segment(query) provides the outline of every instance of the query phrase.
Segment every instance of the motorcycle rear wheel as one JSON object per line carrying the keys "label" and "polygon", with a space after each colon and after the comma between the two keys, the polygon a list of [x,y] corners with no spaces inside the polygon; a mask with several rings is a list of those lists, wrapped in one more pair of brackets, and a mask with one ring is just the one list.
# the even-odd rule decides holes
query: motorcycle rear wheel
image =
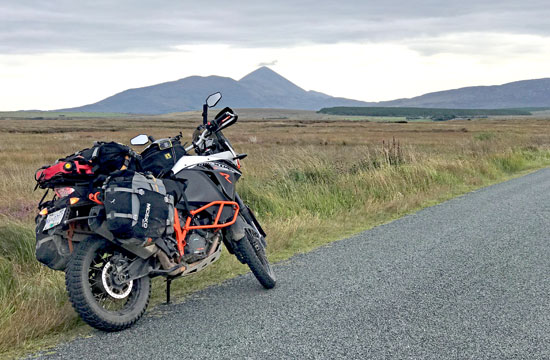
{"label": "motorcycle rear wheel", "polygon": [[121,286],[114,285],[109,277],[114,268],[110,261],[114,254],[121,251],[104,239],[88,238],[79,245],[73,254],[66,270],[66,287],[73,307],[83,320],[92,327],[108,332],[119,331],[130,327],[141,318],[147,308],[151,292],[151,279],[147,276],[134,280]]}
{"label": "motorcycle rear wheel", "polygon": [[249,267],[256,278],[265,289],[270,289],[276,286],[276,278],[270,264],[267,259],[264,248],[259,240],[254,237],[254,230],[246,229],[246,236],[236,243],[236,249],[240,254],[245,262]]}

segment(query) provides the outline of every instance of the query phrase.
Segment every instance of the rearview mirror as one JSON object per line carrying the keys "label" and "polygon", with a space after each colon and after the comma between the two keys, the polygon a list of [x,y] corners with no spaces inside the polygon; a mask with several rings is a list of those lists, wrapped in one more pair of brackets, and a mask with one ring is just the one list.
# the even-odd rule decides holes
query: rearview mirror
{"label": "rearview mirror", "polygon": [[140,134],[130,140],[131,145],[144,145],[148,143],[149,141],[149,140],[148,136],[144,134]]}
{"label": "rearview mirror", "polygon": [[207,100],[206,98],[206,103],[208,106],[209,107],[213,107],[219,102],[222,97],[222,95],[219,91],[208,96]]}

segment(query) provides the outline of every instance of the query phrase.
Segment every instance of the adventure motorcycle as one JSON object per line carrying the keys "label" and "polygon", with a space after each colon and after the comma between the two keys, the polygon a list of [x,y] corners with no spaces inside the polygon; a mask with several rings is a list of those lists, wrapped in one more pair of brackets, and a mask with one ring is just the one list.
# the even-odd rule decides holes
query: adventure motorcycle
{"label": "adventure motorcycle", "polygon": [[[39,205],[40,212],[36,219],[36,258],[53,269],[66,272],[66,286],[72,305],[83,320],[93,327],[106,331],[118,331],[132,326],[144,313],[149,301],[151,290],[151,277],[164,276],[167,282],[166,295],[169,303],[171,280],[196,273],[218,260],[221,254],[222,244],[243,263],[248,265],[259,282],[266,288],[274,288],[276,280],[265,253],[266,235],[253,213],[243,202],[234,189],[241,175],[240,162],[247,154],[237,154],[221,131],[236,122],[238,117],[231,108],[225,108],[211,121],[207,120],[208,108],[216,105],[222,97],[218,92],[208,97],[203,107],[203,124],[196,129],[191,146],[186,147],[180,143],[181,133],[175,137],[156,140],[142,133],[131,140],[131,145],[144,145],[151,142],[139,155],[128,147],[117,143],[98,143],[92,148],[83,150],[40,169],[36,174],[37,186],[55,191],[53,199],[45,201],[47,191]],[[192,149],[197,155],[188,155]]]}

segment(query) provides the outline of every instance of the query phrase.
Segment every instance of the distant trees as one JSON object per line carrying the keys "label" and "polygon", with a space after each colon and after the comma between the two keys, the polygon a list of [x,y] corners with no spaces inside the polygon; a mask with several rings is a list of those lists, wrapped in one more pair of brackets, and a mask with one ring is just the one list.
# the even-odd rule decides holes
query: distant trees
{"label": "distant trees", "polygon": [[399,107],[332,107],[320,109],[319,113],[334,115],[361,116],[399,117],[405,117],[410,119],[421,118],[428,118],[437,121],[443,121],[456,118],[473,117],[484,117],[492,115],[531,115],[531,112],[525,109],[451,109],[429,108]]}

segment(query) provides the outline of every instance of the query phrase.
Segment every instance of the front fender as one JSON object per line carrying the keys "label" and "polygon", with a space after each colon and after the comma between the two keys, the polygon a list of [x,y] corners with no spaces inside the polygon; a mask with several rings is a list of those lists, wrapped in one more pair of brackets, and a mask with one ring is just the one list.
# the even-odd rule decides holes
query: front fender
{"label": "front fender", "polygon": [[245,221],[241,215],[239,215],[235,223],[229,227],[226,233],[227,237],[232,241],[239,241],[244,238],[246,234],[245,232],[245,228],[247,225],[246,221]]}

